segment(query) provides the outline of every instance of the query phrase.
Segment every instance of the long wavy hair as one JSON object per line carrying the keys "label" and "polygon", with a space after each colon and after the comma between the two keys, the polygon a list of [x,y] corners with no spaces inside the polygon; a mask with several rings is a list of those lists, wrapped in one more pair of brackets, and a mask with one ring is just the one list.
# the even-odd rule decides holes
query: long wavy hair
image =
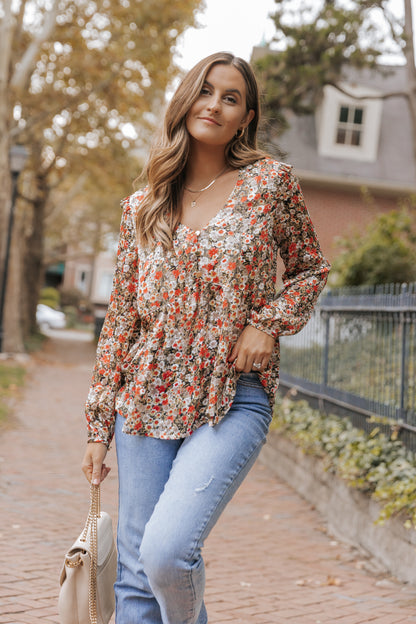
{"label": "long wavy hair", "polygon": [[207,75],[213,66],[218,64],[231,65],[239,71],[245,80],[246,88],[246,110],[254,110],[254,117],[241,136],[235,135],[225,148],[225,159],[228,166],[235,169],[252,163],[267,155],[257,149],[257,132],[260,116],[260,102],[258,85],[252,69],[246,61],[227,52],[219,52],[204,58],[189,71],[177,89],[167,108],[162,129],[151,149],[147,165],[143,173],[147,176],[148,190],[138,212],[136,224],[138,244],[147,248],[159,240],[166,249],[172,247],[173,233],[181,219],[181,199],[185,176],[185,172],[190,150],[190,139],[186,126],[186,118],[190,109],[199,96]]}

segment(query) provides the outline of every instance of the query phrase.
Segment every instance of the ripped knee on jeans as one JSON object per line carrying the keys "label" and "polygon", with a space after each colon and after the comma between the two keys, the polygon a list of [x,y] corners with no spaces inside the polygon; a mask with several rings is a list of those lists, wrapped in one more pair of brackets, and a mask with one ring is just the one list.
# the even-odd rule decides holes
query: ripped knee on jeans
{"label": "ripped knee on jeans", "polygon": [[214,480],[214,476],[211,476],[207,483],[206,483],[199,487],[195,489],[195,492],[198,493],[202,492],[208,489],[208,488]]}

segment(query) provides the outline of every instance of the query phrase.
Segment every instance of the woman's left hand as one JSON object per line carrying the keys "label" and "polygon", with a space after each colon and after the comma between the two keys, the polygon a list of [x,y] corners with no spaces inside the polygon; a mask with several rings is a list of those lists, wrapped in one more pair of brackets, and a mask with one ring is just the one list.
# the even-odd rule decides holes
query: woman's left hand
{"label": "woman's left hand", "polygon": [[231,362],[235,362],[235,367],[238,372],[261,372],[266,368],[271,356],[275,342],[274,338],[268,334],[248,324],[241,333],[228,359]]}

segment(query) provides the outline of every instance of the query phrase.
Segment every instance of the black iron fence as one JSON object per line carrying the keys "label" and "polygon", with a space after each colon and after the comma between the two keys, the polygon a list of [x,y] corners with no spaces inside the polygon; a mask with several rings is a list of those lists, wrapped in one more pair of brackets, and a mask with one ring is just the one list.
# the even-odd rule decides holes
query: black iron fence
{"label": "black iron fence", "polygon": [[397,422],[403,441],[416,451],[416,283],[403,285],[388,285],[376,287],[337,289],[322,295],[311,320],[298,335],[281,338],[281,384],[286,387],[295,387],[303,394],[347,412],[364,427],[367,419],[373,415]]}

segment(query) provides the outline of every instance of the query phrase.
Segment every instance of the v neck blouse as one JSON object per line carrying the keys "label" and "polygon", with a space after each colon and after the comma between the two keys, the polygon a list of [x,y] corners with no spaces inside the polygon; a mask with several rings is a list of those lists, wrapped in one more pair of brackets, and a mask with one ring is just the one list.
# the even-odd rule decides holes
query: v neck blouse
{"label": "v neck blouse", "polygon": [[241,181],[244,174],[244,168],[238,169],[238,176],[236,182],[225,203],[220,209],[205,225],[198,229],[194,229],[181,222],[178,226],[184,228],[189,231],[194,233],[199,236],[200,233],[208,228],[215,223],[218,218],[225,212],[229,209],[230,204],[232,208],[234,197],[238,190],[241,185]]}
{"label": "v neck blouse", "polygon": [[[235,186],[227,202],[205,226],[196,232],[182,223],[175,230],[172,249],[165,250],[159,242],[150,249],[137,248],[135,229],[136,214],[146,193],[146,189],[137,192],[123,201],[123,211],[113,288],[107,313],[97,348],[97,357],[86,407],[89,440],[110,443],[113,435],[116,411],[125,418],[124,432],[166,439],[185,438],[204,423],[215,425],[225,416],[233,400],[239,374],[228,358],[239,335],[247,324],[275,337],[274,351],[267,367],[259,376],[272,406],[278,385],[279,365],[279,336],[294,334],[306,324],[318,296],[326,281],[329,266],[323,257],[297,180],[289,166],[266,157],[242,168]],[[284,262],[283,289],[276,291],[277,256],[279,252]]]}

